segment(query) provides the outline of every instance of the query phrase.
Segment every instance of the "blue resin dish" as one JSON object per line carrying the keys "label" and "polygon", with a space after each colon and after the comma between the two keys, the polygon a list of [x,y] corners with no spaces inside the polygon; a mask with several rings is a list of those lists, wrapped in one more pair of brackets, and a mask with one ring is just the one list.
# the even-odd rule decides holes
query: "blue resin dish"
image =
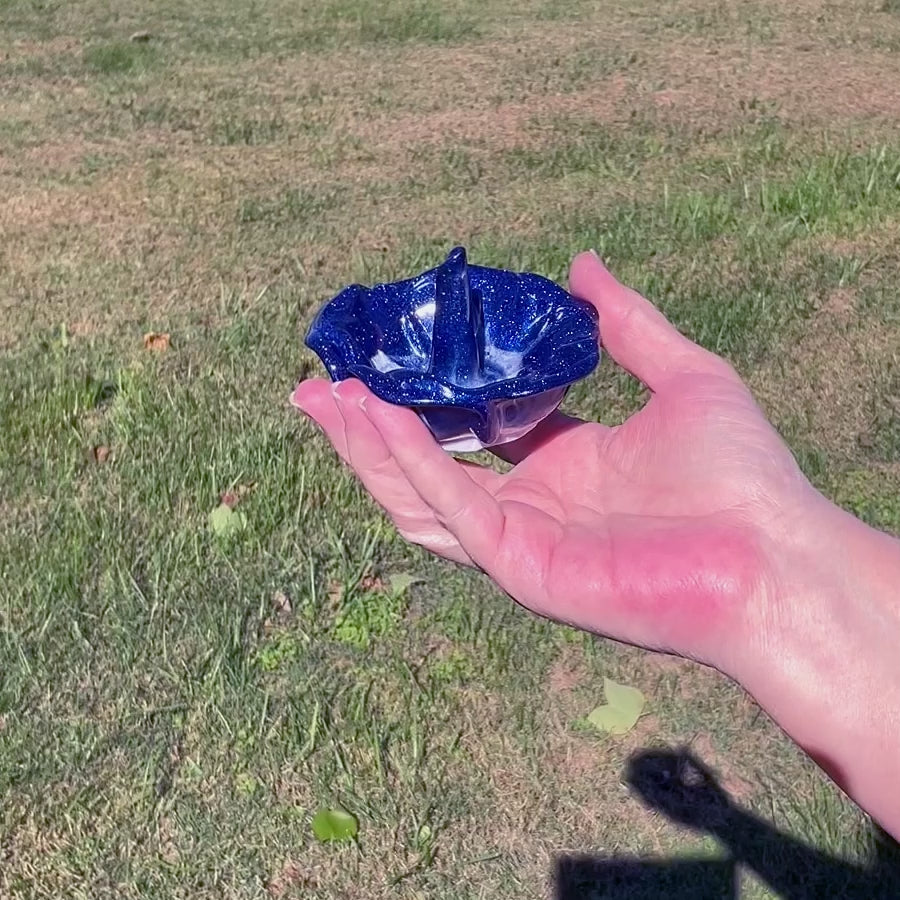
{"label": "blue resin dish", "polygon": [[444,448],[453,452],[473,452],[520,438],[558,407],[570,385],[590,373],[599,362],[597,313],[591,305],[575,298],[553,282],[539,275],[468,265],[464,248],[455,248],[442,264],[411,279],[370,288],[352,284],[323,306],[311,324],[305,343],[319,356],[334,382],[357,377],[384,401],[415,409]]}

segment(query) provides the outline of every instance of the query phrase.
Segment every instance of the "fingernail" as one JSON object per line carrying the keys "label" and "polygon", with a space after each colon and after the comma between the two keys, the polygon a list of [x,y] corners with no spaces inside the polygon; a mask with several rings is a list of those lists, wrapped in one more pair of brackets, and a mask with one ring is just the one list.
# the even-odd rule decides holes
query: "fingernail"
{"label": "fingernail", "polygon": [[290,394],[289,401],[290,405],[302,413],[307,414],[306,411],[300,403],[296,398],[297,389],[296,389]]}
{"label": "fingernail", "polygon": [[365,413],[367,413],[367,399],[368,399],[366,395],[362,395],[359,399],[358,403],[361,410]]}

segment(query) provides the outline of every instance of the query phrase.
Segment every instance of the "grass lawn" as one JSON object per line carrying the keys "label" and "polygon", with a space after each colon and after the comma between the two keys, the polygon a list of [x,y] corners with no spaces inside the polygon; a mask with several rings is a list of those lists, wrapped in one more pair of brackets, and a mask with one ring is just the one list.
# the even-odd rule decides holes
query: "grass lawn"
{"label": "grass lawn", "polygon": [[[301,340],[313,310],[348,282],[405,278],[464,243],[473,263],[528,269],[562,281],[572,254],[594,246],[620,276],[648,294],[691,336],[735,362],[817,486],[870,523],[900,533],[900,16],[895,0],[773,2],[554,0],[212,0],[208,3],[0,0],[0,853],[0,898],[549,898],[561,854],[726,860],[742,853],[645,807],[624,784],[629,757],[642,749],[686,746],[713,770],[732,799],[784,834],[852,862],[871,854],[872,826],[735,686],[702,667],[634,650],[530,618],[480,577],[406,548],[314,430],[286,404],[295,380],[319,367]],[[607,361],[566,400],[575,413],[615,423],[642,402],[642,388]],[[644,691],[648,712],[625,738],[604,737],[581,724],[602,698],[604,675]],[[359,819],[358,843],[318,844],[309,823],[321,806],[343,806]],[[223,537],[208,522],[224,493],[232,493],[244,526]],[[767,864],[813,878],[783,842],[771,844]],[[743,897],[782,896],[748,870]],[[146,332],[170,335],[147,349]]]}

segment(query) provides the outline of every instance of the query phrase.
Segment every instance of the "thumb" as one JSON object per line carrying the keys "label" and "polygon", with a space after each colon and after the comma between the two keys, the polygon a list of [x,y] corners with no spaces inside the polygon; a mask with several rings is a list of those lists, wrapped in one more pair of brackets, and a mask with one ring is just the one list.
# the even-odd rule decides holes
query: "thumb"
{"label": "thumb", "polygon": [[614,360],[654,391],[674,375],[689,373],[724,374],[732,370],[725,361],[694,343],[679,332],[655,306],[635,291],[621,284],[608,270],[594,251],[579,253],[572,262],[569,277],[569,290],[575,296],[592,303],[598,311],[601,343]]}

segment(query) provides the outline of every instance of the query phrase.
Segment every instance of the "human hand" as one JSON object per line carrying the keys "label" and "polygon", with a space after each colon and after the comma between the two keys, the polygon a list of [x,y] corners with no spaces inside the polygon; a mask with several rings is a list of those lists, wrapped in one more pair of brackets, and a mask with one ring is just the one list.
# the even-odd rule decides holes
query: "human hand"
{"label": "human hand", "polygon": [[522,439],[494,450],[515,466],[506,474],[454,459],[439,447],[415,412],[380,401],[355,379],[333,386],[321,378],[299,384],[291,402],[314,419],[406,539],[451,560],[478,566],[512,597],[536,613],[627,642],[693,657],[733,673],[752,637],[778,617],[781,571],[772,549],[788,538],[814,492],[733,369],[726,362],[684,338],[646,299],[618,283],[593,253],[576,256],[570,272],[570,292],[597,306],[602,343],[612,358],[644,383],[653,393],[647,405],[621,425],[609,427],[555,413]]}

